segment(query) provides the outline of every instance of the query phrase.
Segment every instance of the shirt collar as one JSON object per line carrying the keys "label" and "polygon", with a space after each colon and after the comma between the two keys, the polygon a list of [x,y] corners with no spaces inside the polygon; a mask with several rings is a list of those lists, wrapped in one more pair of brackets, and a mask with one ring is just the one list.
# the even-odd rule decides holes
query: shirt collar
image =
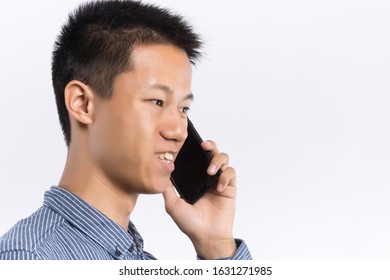
{"label": "shirt collar", "polygon": [[135,227],[130,221],[129,224],[128,233],[118,224],[110,219],[91,205],[74,194],[61,187],[53,186],[50,190],[45,193],[44,201],[44,205],[50,208],[59,214],[73,226],[88,236],[96,242],[102,247],[111,255],[116,259],[121,259],[127,254],[137,254],[143,251],[143,240]]}

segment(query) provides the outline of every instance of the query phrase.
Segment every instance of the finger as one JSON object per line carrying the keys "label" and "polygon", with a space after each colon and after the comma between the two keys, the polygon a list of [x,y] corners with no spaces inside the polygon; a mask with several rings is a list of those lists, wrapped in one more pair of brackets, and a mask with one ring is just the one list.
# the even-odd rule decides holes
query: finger
{"label": "finger", "polygon": [[229,186],[233,187],[234,189],[236,186],[236,174],[235,169],[231,167],[227,167],[224,172],[220,175],[218,182],[217,189],[217,191],[222,192]]}
{"label": "finger", "polygon": [[202,142],[201,145],[204,150],[209,151],[213,154],[211,155],[215,155],[219,153],[217,146],[215,142],[211,140],[209,140]]}
{"label": "finger", "polygon": [[225,153],[217,153],[212,159],[209,166],[207,171],[209,175],[215,175],[220,168],[223,171],[228,167],[229,163],[229,155]]}
{"label": "finger", "polygon": [[177,204],[178,199],[180,199],[177,194],[175,190],[173,185],[170,185],[163,193],[163,195],[165,203],[165,207],[167,212],[170,213],[170,208],[171,210],[176,202]]}

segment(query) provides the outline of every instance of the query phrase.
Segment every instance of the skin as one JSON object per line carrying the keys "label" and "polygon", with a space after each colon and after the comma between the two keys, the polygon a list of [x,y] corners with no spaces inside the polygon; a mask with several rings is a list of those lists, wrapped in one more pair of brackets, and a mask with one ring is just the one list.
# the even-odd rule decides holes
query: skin
{"label": "skin", "polygon": [[170,180],[173,164],[160,160],[157,153],[172,152],[175,158],[187,136],[187,110],[191,105],[192,98],[191,89],[191,78],[192,74],[191,63],[183,50],[167,44],[137,45],[132,52],[130,70],[118,75],[114,82],[112,99],[104,100],[96,96],[93,89],[81,82],[76,80],[69,82],[64,91],[66,104],[71,122],[71,138],[66,165],[59,185],[79,196],[117,223],[127,232],[128,223],[139,194],[152,194],[163,193],[166,210],[179,227],[191,240],[198,255],[205,259],[232,257],[236,249],[232,233],[236,195],[236,177],[234,169],[228,166],[229,158],[227,154],[219,152],[215,143],[207,140],[202,145],[205,150],[211,151],[213,158],[208,171],[212,176],[220,167],[222,171],[217,189],[209,192],[194,205],[190,205],[177,196]]}

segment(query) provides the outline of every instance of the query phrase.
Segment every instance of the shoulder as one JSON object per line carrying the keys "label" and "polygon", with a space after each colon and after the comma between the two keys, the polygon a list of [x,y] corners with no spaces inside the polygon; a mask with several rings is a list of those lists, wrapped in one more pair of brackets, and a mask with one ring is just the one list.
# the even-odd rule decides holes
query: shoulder
{"label": "shoulder", "polygon": [[43,206],[30,216],[21,220],[17,223],[6,233],[0,238],[0,259],[39,259],[39,257],[36,253],[38,248],[51,234],[57,228],[63,225],[65,221],[62,217],[47,207]]}

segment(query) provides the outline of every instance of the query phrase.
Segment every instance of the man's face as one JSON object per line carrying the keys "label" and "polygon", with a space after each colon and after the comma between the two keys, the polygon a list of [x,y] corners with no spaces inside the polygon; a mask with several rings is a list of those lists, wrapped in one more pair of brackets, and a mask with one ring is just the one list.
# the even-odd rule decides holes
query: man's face
{"label": "man's face", "polygon": [[138,46],[133,50],[131,58],[131,70],[117,76],[113,88],[113,94],[111,100],[102,100],[96,97],[95,116],[94,122],[90,127],[90,141],[91,153],[100,181],[122,188],[128,193],[161,193],[169,186],[170,175],[174,168],[174,161],[187,136],[187,117],[186,110],[191,104],[192,99],[191,88],[191,64],[185,52],[171,45],[155,44],[154,45]]}

